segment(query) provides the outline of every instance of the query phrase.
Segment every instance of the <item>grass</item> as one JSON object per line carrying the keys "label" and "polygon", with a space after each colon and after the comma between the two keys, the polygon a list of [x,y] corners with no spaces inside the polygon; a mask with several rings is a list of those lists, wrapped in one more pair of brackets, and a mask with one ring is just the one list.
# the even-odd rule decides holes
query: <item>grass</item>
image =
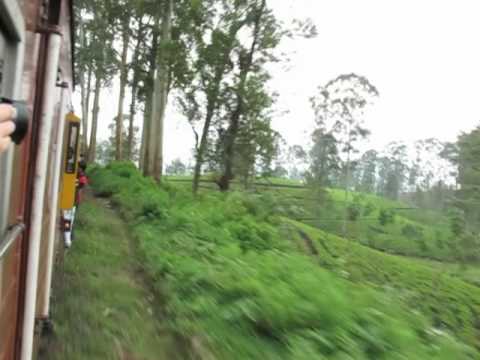
{"label": "grass", "polygon": [[92,174],[93,185],[98,194],[109,196],[119,209],[134,235],[145,270],[157,291],[167,294],[167,314],[176,330],[189,338],[199,338],[220,359],[475,359],[476,353],[464,344],[479,346],[477,323],[479,289],[413,260],[387,255],[278,215],[289,212],[275,195],[267,192],[261,194],[204,192],[196,199],[180,187],[167,184],[159,187],[152,180],[143,178],[128,164],[114,164],[104,169],[96,169]]}
{"label": "grass", "polygon": [[56,332],[48,351],[43,358],[52,360],[119,359],[147,359],[156,360],[184,358],[179,356],[175,339],[171,332],[161,323],[155,313],[158,306],[138,270],[140,267],[130,246],[127,229],[113,212],[95,200],[89,199],[80,209],[77,222],[76,235],[72,249],[66,253],[63,277],[58,279],[58,293],[53,307]]}

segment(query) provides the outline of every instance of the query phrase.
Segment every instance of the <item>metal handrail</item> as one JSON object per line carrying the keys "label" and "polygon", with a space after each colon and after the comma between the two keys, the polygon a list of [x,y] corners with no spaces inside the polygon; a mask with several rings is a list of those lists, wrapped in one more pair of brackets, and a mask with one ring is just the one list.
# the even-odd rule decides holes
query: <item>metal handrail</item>
{"label": "metal handrail", "polygon": [[22,234],[26,227],[23,223],[19,223],[10,227],[4,237],[2,242],[0,244],[0,259],[2,259],[6,253],[11,247],[15,242],[18,237]]}

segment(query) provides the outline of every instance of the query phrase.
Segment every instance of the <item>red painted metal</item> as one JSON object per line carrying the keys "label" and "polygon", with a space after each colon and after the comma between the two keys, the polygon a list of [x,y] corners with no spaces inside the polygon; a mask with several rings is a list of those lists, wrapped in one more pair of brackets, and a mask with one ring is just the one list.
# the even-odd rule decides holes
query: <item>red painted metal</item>
{"label": "red painted metal", "polygon": [[[46,7],[42,6],[45,2],[41,0],[24,0],[23,5],[23,12],[26,23],[26,49],[22,81],[23,95],[32,113],[31,129],[22,146],[16,150],[13,173],[12,190],[12,195],[9,218],[11,224],[21,221],[25,223],[27,228],[4,257],[4,271],[0,273],[0,346],[0,360],[6,360],[19,359],[22,341],[21,337],[22,331],[26,275],[25,271],[28,257],[28,236],[30,224],[30,210],[33,187],[33,176],[35,168],[35,159],[37,144],[37,136],[41,121],[43,97],[55,95],[42,93],[44,78],[46,51],[48,43],[47,35],[35,33],[39,30],[46,29],[50,30],[52,25],[64,34],[64,41],[60,64],[63,80],[72,84],[73,80],[71,40],[72,36],[71,31],[72,27],[71,0],[49,0],[50,6]],[[59,23],[55,24],[48,20],[41,12],[45,9],[53,7],[59,9]],[[56,211],[55,206],[46,207],[44,223],[47,223],[47,215],[52,211]],[[42,247],[46,246],[47,232],[43,230]],[[61,127],[63,114],[59,114],[55,122]],[[46,264],[41,264],[40,274],[44,274]],[[39,292],[45,291],[44,285],[39,283]],[[66,92],[66,96],[72,95]]]}

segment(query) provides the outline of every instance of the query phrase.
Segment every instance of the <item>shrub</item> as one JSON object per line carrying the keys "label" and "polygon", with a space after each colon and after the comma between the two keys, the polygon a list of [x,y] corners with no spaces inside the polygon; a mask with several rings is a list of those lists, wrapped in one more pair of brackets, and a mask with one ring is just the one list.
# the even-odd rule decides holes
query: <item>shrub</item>
{"label": "shrub", "polygon": [[351,203],[347,208],[347,214],[348,220],[352,221],[356,221],[361,214],[361,206],[357,203]]}
{"label": "shrub", "polygon": [[453,235],[457,237],[461,237],[464,234],[466,225],[465,219],[463,215],[460,211],[456,211],[451,215],[450,220],[450,227]]}
{"label": "shrub", "polygon": [[363,211],[363,215],[365,216],[369,216],[370,215],[374,212],[376,208],[375,205],[370,202],[368,202],[365,206]]}
{"label": "shrub", "polygon": [[379,213],[378,222],[379,220],[380,225],[385,226],[389,224],[393,224],[395,221],[395,215],[394,211],[385,209],[381,209]]}
{"label": "shrub", "polygon": [[410,239],[415,239],[420,240],[418,239],[423,239],[423,229],[419,226],[414,225],[410,224],[407,224],[403,226],[401,230],[402,234],[403,235]]}

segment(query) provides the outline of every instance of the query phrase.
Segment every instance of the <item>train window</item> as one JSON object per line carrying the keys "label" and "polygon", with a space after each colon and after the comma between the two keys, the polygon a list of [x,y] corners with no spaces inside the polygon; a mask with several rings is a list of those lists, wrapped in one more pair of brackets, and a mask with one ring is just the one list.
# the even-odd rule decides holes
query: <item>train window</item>
{"label": "train window", "polygon": [[[0,0],[0,96],[18,99],[20,94],[20,80],[22,71],[24,38],[25,26],[24,19],[17,0]],[[12,170],[14,155],[13,145],[8,151],[0,155],[0,244],[1,244],[8,225],[9,214]]]}
{"label": "train window", "polygon": [[65,172],[68,174],[74,174],[76,170],[76,153],[77,145],[79,138],[79,128],[80,124],[76,123],[70,123],[69,128],[68,141],[68,145],[66,157],[66,163]]}

